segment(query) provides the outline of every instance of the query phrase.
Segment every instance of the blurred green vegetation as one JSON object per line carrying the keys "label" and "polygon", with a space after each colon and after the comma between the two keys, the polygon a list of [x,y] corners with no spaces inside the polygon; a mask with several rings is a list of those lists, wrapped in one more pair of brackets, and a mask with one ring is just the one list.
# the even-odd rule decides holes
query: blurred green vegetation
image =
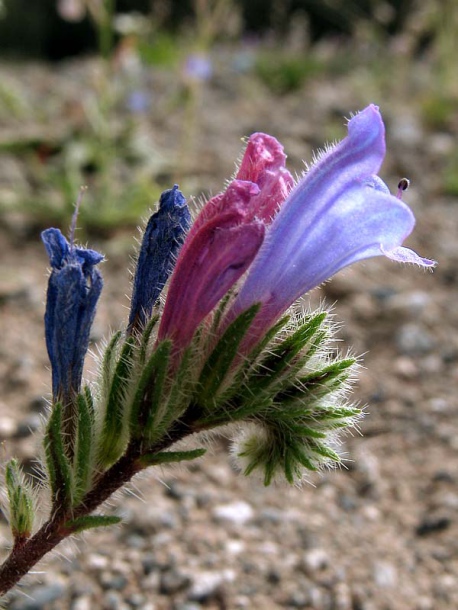
{"label": "blurred green vegetation", "polygon": [[[135,224],[157,200],[161,191],[185,176],[198,132],[197,109],[204,104],[207,89],[227,79],[248,81],[263,94],[280,97],[298,95],[319,80],[351,79],[357,97],[361,92],[375,100],[404,98],[408,104],[414,98],[416,112],[428,130],[454,134],[457,128],[458,81],[455,77],[458,37],[458,4],[451,0],[435,2],[367,0],[363,2],[332,0],[323,3],[267,0],[262,3],[231,0],[190,0],[180,4],[173,2],[138,3],[140,13],[118,14],[134,4],[111,0],[80,0],[83,11],[77,23],[68,22],[56,13],[56,0],[45,0],[50,13],[70,28],[63,31],[84,39],[70,49],[93,49],[94,76],[88,85],[87,80],[65,119],[60,108],[59,120],[54,119],[59,105],[58,92],[53,93],[44,107],[31,102],[13,79],[0,81],[0,154],[25,166],[25,180],[7,194],[0,184],[0,218],[21,210],[29,222],[41,225],[68,223],[79,187],[89,185],[80,219],[90,230],[109,231],[126,224]],[[176,115],[183,136],[174,151],[159,152],[151,119],[160,120],[161,113]],[[458,152],[443,169],[443,192],[458,195]],[[0,34],[6,29],[8,14],[15,16],[25,0],[0,0]],[[172,85],[158,108],[155,92],[163,72]],[[342,124],[331,122],[324,138],[333,138]],[[11,50],[14,27],[2,41]],[[38,41],[39,17],[29,41]],[[48,53],[45,43],[33,47],[37,53]],[[37,129],[22,129],[21,124],[36,125]],[[249,33],[256,30],[262,33],[254,39]]]}

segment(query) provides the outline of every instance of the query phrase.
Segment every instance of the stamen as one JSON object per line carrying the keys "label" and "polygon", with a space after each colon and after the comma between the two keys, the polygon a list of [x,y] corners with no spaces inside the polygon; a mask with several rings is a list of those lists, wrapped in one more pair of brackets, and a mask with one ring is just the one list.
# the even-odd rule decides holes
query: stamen
{"label": "stamen", "polygon": [[398,199],[402,199],[402,193],[408,189],[410,185],[410,180],[406,178],[403,178],[399,181],[398,186],[398,190],[397,195],[396,195]]}
{"label": "stamen", "polygon": [[76,229],[77,219],[79,211],[80,206],[82,202],[83,197],[88,187],[83,185],[80,188],[78,196],[75,205],[75,209],[72,218],[70,229],[69,238],[70,250],[73,250]]}

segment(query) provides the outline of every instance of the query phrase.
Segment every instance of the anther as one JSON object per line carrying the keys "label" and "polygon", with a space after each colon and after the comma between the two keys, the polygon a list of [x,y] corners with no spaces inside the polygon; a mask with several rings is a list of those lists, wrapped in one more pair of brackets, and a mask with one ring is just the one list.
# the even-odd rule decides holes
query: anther
{"label": "anther", "polygon": [[402,199],[402,193],[408,189],[410,184],[410,180],[406,178],[402,178],[398,183],[398,187],[397,198]]}

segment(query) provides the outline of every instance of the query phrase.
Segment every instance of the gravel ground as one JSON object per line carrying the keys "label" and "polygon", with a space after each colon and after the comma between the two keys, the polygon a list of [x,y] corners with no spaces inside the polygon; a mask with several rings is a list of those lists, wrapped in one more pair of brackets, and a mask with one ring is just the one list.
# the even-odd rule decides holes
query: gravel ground
{"label": "gravel ground", "polygon": [[[413,180],[405,198],[417,216],[417,229],[407,244],[441,264],[433,274],[378,258],[344,271],[309,297],[313,305],[324,299],[333,309],[342,349],[365,354],[354,399],[368,406],[361,433],[344,438],[345,468],[312,476],[302,488],[264,487],[260,481],[241,477],[230,464],[228,439],[215,437],[205,458],[188,466],[160,469],[136,479],[129,490],[113,498],[106,511],[123,516],[123,526],[93,532],[58,549],[13,592],[6,606],[14,610],[123,610],[274,609],[351,610],[451,610],[458,607],[458,457],[457,384],[458,380],[457,199],[443,196],[439,173],[455,145],[456,134],[427,131],[407,99],[381,98],[382,93],[363,87],[359,76],[354,74],[329,81],[319,78],[295,94],[275,99],[248,78],[217,78],[201,92],[201,105],[194,114],[193,153],[185,159],[183,189],[186,195],[219,190],[232,172],[240,149],[240,138],[256,130],[271,132],[284,143],[292,168],[299,172],[302,159],[311,160],[311,151],[331,136],[329,125],[371,102],[379,103],[387,125],[388,156],[381,175],[394,188],[404,174]],[[42,327],[47,260],[38,236],[13,215],[1,224],[0,333],[0,433],[4,459],[15,453],[31,468],[38,447],[34,431],[40,424],[50,386]],[[93,333],[96,344],[125,318],[129,289],[127,269],[132,252],[131,229],[125,229],[104,242],[91,240],[91,245],[107,253],[105,288]],[[51,70],[43,66],[21,66],[22,82],[35,83],[33,103],[40,103],[51,86],[55,99],[76,97],[89,77],[91,61]],[[170,160],[179,147],[184,115],[158,103],[157,112],[140,120],[142,130]],[[5,154],[0,169],[1,196],[12,199],[15,180],[28,181],[18,158]],[[10,539],[5,518],[0,521],[1,546],[6,550]],[[0,80],[15,78],[15,66],[1,66]],[[55,100],[57,119],[65,124],[62,108]],[[15,124],[0,122],[0,137]],[[171,87],[163,75],[162,95]],[[50,122],[35,127],[46,131]]]}

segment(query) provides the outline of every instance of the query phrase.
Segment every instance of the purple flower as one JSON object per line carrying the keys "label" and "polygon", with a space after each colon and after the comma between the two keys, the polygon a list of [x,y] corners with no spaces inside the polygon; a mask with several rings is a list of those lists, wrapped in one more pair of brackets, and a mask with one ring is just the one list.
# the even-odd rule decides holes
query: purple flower
{"label": "purple flower", "polygon": [[197,327],[248,268],[258,251],[264,238],[265,228],[271,221],[293,184],[293,179],[285,167],[285,155],[282,147],[273,137],[254,133],[249,140],[237,175],[224,192],[213,197],[205,206],[194,223],[180,252],[175,270],[172,277],[159,330],[159,339],[172,338],[177,351],[189,343]]}
{"label": "purple flower", "polygon": [[185,236],[191,224],[191,217],[185,199],[176,184],[172,189],[164,191],[160,197],[159,210],[150,217],[144,233],[136,267],[128,329],[138,328],[142,329],[147,321],[151,316],[152,310],[172,270]]}
{"label": "purple flower", "polygon": [[103,255],[93,250],[76,247],[69,243],[59,229],[51,228],[42,232],[41,236],[50,259],[51,273],[48,284],[45,318],[45,335],[48,354],[52,369],[52,388],[54,402],[61,401],[65,406],[73,401],[75,395],[80,391],[84,360],[88,347],[90,330],[95,314],[96,306],[103,284],[101,273],[94,267],[103,260]]}
{"label": "purple flower", "polygon": [[377,106],[371,105],[350,120],[348,124],[348,136],[334,147],[326,151],[298,183],[282,206],[271,226],[264,242],[233,305],[229,318],[232,319],[255,303],[261,303],[261,309],[250,330],[246,345],[253,345],[282,313],[298,298],[330,277],[345,266],[370,257],[384,255],[395,261],[415,263],[424,267],[433,267],[435,262],[419,257],[414,251],[400,246],[414,228],[415,220],[410,208],[397,197],[392,196],[386,186],[377,175],[385,156],[385,135],[383,122]]}
{"label": "purple flower", "polygon": [[259,189],[251,182],[234,180],[223,195],[223,201],[229,210],[206,221],[183,247],[170,285],[158,335],[159,340],[167,338],[174,340],[174,350],[178,351],[189,343],[197,327],[246,270],[254,258],[264,238],[264,226],[259,220],[251,219],[246,222],[242,210],[247,207],[252,197],[258,195]]}
{"label": "purple flower", "polygon": [[191,53],[186,59],[183,70],[185,77],[192,81],[207,81],[213,76],[213,66],[209,57],[203,53]]}

